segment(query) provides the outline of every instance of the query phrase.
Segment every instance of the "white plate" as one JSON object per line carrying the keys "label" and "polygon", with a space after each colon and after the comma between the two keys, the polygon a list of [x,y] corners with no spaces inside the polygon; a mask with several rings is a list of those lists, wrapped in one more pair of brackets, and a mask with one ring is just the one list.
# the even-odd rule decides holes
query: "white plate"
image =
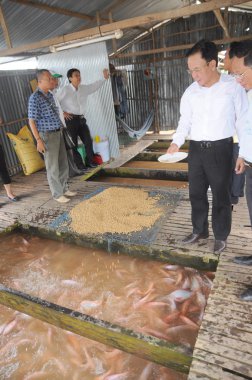
{"label": "white plate", "polygon": [[180,161],[184,159],[188,156],[188,153],[184,152],[175,152],[177,153],[170,154],[168,153],[163,155],[158,158],[158,161],[162,163],[175,163]]}

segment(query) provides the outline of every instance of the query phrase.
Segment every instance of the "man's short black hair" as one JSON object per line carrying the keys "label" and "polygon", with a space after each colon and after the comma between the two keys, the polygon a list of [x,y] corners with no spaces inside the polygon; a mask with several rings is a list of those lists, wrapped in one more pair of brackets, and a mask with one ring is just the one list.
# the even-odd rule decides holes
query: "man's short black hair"
{"label": "man's short black hair", "polygon": [[47,73],[51,74],[49,70],[47,69],[41,69],[37,70],[36,76],[37,74],[37,79],[38,81],[41,80],[42,76],[46,73]]}
{"label": "man's short black hair", "polygon": [[187,51],[186,56],[187,57],[188,57],[197,53],[201,53],[202,58],[206,60],[206,62],[210,62],[211,60],[215,60],[216,62],[216,67],[218,64],[218,51],[217,46],[213,42],[203,39],[199,41],[194,45],[194,46]]}
{"label": "man's short black hair", "polygon": [[232,59],[236,54],[239,50],[239,45],[240,47],[241,42],[235,41],[231,43],[229,49],[229,58]]}
{"label": "man's short black hair", "polygon": [[250,67],[252,67],[252,38],[251,40],[247,40],[233,43],[235,44],[233,48],[231,45],[233,44],[230,45],[230,50],[229,54],[230,58],[236,57],[239,58],[244,58],[244,65]]}
{"label": "man's short black hair", "polygon": [[73,73],[75,72],[79,72],[80,74],[80,70],[76,68],[72,68],[68,70],[67,73],[67,77],[69,81],[70,82],[71,82],[70,79],[71,78]]}

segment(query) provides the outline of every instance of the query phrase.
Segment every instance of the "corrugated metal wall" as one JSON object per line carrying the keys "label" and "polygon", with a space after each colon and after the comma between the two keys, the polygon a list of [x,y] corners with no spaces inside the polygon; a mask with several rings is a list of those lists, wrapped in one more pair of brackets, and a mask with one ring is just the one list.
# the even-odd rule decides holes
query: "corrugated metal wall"
{"label": "corrugated metal wall", "polygon": [[35,71],[31,70],[27,71],[0,71],[0,117],[3,121],[3,124],[0,124],[0,142],[4,149],[7,166],[11,175],[21,171],[21,167],[13,148],[6,134],[6,132],[17,134],[21,127],[27,124],[27,109],[28,99],[32,91],[30,85],[30,80],[35,77]]}
{"label": "corrugated metal wall", "polygon": [[[79,69],[81,73],[83,83],[87,84],[92,83],[103,78],[103,69],[108,67],[108,57],[105,42],[98,43],[51,54],[38,57],[38,63],[40,68],[46,68],[58,72],[63,75],[60,86],[68,84],[68,81],[66,75],[68,69],[75,67]],[[90,129],[91,135],[107,136],[109,140],[110,152],[112,157],[119,157],[119,145],[113,103],[111,85],[110,81],[108,80],[103,87],[88,97],[87,111],[86,118]]]}
{"label": "corrugated metal wall", "polygon": [[[179,118],[179,111],[180,99],[183,93],[192,80],[186,71],[187,66],[185,56],[186,51],[182,50],[171,52],[166,52],[153,55],[149,55],[119,58],[110,61],[119,69],[126,69],[130,83],[127,87],[127,96],[129,108],[129,112],[126,117],[126,121],[130,126],[136,130],[140,129],[146,118],[152,103],[155,110],[155,121],[152,126],[151,130],[158,130],[162,131],[176,128]],[[203,14],[179,19],[175,21],[171,21],[154,32],[154,41],[152,35],[148,35],[145,39],[133,45],[122,53],[127,53],[149,50],[156,48],[189,44],[193,44],[203,38],[211,40],[218,40],[223,38],[223,31],[218,22],[213,12]],[[252,25],[252,15],[247,13],[233,12],[229,12],[230,33],[231,37],[245,35],[246,33],[251,35]],[[149,80],[144,79],[144,70],[151,67],[153,79]],[[219,50],[224,50],[225,46],[219,46]],[[246,32],[247,28],[251,29]]]}

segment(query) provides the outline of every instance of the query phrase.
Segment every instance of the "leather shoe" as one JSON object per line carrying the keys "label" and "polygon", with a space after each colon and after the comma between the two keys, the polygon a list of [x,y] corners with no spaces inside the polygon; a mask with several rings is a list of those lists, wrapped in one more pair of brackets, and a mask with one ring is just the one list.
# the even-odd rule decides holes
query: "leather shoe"
{"label": "leather shoe", "polygon": [[200,239],[204,239],[208,238],[209,234],[208,233],[204,234],[199,234],[191,233],[191,234],[184,238],[182,241],[183,244],[191,244],[196,242]]}
{"label": "leather shoe", "polygon": [[233,262],[241,265],[245,265],[252,266],[252,255],[248,256],[238,256],[234,258]]}
{"label": "leather shoe", "polygon": [[224,240],[215,240],[214,247],[214,253],[217,254],[221,253],[226,247],[226,241]]}
{"label": "leather shoe", "polygon": [[241,300],[246,301],[252,301],[252,288],[249,288],[247,289],[242,293],[241,294],[239,297]]}

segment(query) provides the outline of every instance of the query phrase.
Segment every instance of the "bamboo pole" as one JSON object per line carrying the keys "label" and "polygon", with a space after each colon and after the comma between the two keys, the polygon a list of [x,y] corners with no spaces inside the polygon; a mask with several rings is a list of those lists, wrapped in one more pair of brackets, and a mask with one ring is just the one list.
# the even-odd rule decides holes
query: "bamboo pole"
{"label": "bamboo pole", "polygon": [[116,348],[145,359],[173,369],[179,372],[188,373],[192,358],[188,353],[186,347],[174,344],[121,327],[117,325],[106,322],[67,308],[58,305],[13,289],[8,288],[0,284],[0,302],[1,304],[63,329],[67,330],[85,337]]}

